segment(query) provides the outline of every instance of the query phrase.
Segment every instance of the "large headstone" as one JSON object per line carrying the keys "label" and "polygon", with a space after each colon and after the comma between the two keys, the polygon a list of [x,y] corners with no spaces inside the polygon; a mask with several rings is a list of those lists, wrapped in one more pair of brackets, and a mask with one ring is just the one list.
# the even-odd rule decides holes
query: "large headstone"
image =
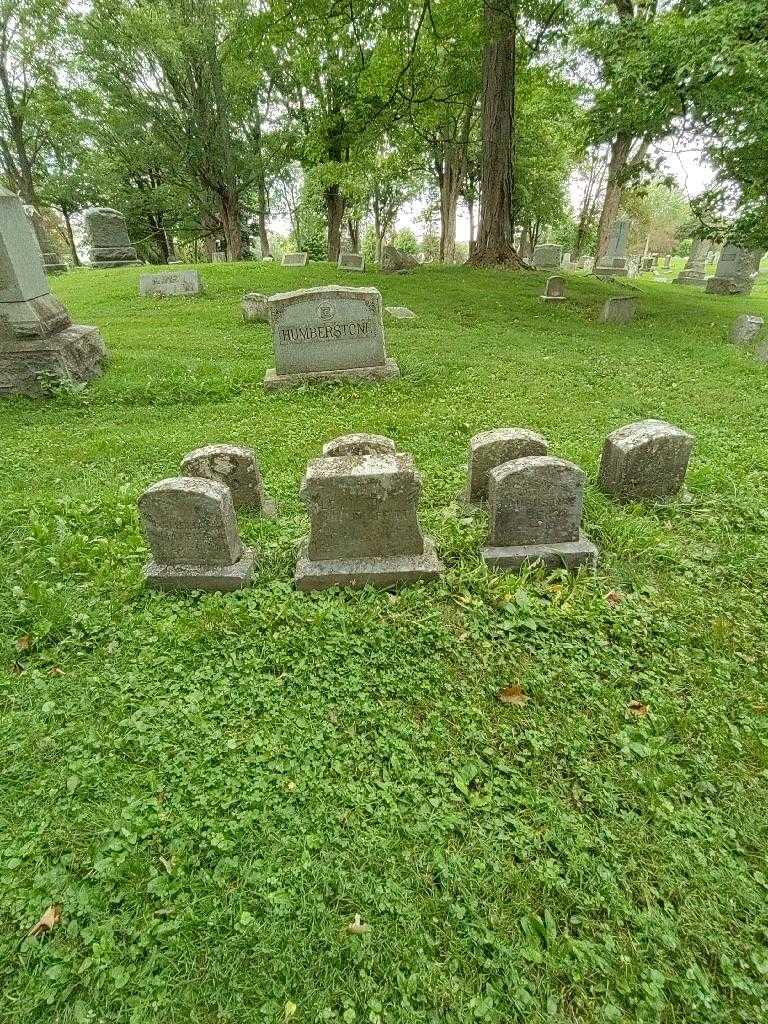
{"label": "large headstone", "polygon": [[706,281],[706,293],[727,295],[742,294],[750,294],[757,278],[760,260],[763,254],[761,250],[749,250],[729,243],[723,246],[714,275]]}
{"label": "large headstone", "polygon": [[710,250],[711,242],[705,239],[694,239],[684,268],[673,281],[677,284],[692,286],[704,286],[706,282],[706,258]]}
{"label": "large headstone", "polygon": [[91,255],[91,267],[96,268],[110,268],[139,264],[135,247],[131,244],[127,230],[125,218],[117,210],[103,207],[92,207],[84,211],[83,220],[86,239]]}
{"label": "large headstone", "polygon": [[308,260],[308,253],[304,252],[296,252],[283,254],[281,261],[281,267],[306,267]]}
{"label": "large headstone", "polygon": [[360,586],[370,584],[387,587],[400,582],[435,579],[443,570],[431,540],[423,536],[416,517],[421,481],[410,456],[405,454],[376,454],[324,457],[310,462],[301,486],[301,496],[309,508],[311,527],[309,539],[303,544],[297,563],[295,578],[296,586],[303,591],[333,586]]}
{"label": "large headstone", "polygon": [[65,272],[68,268],[56,250],[42,217],[34,207],[26,206],[25,212],[31,222],[36,239],[40,248],[44,271],[49,274],[55,274]]}
{"label": "large headstone", "polygon": [[73,325],[65,307],[50,293],[34,231],[19,199],[6,189],[0,188],[0,397],[21,395],[44,397],[57,382],[82,383],[102,374],[106,355],[104,343],[97,327]]}
{"label": "large headstone", "polygon": [[543,455],[548,454],[548,443],[542,435],[528,429],[504,427],[481,432],[471,438],[469,444],[468,480],[466,488],[460,497],[472,504],[482,504],[487,500],[489,476],[492,468],[523,457]]}
{"label": "large headstone", "polygon": [[356,456],[376,454],[394,454],[396,450],[395,444],[393,440],[383,435],[377,435],[366,433],[351,433],[334,439],[326,443],[323,447],[323,457],[337,457]]}
{"label": "large headstone", "polygon": [[181,466],[181,475],[217,481],[227,486],[231,493],[234,506],[254,509],[271,518],[275,515],[275,504],[266,492],[256,454],[252,449],[228,444],[213,444],[195,450],[184,456]]}
{"label": "large headstone", "polygon": [[186,477],[177,477],[163,480],[149,487],[140,497],[138,503],[143,529],[152,554],[152,560],[145,569],[146,580],[151,587],[164,590],[191,590],[230,591],[242,588],[249,582],[253,572],[254,553],[243,548],[238,532],[231,492],[228,487],[218,481]]}
{"label": "large headstone", "polygon": [[341,253],[338,258],[337,263],[337,268],[341,270],[360,272],[364,271],[365,267],[365,260],[362,255],[354,253]]}
{"label": "large headstone", "polygon": [[611,227],[605,252],[598,260],[593,272],[599,276],[627,276],[627,252],[631,227],[631,221],[623,218],[614,222]]}
{"label": "large headstone", "polygon": [[560,276],[552,276],[547,279],[545,293],[539,297],[546,302],[555,302],[566,300],[565,289],[565,279]]}
{"label": "large headstone", "polygon": [[386,355],[383,332],[381,295],[374,287],[356,288],[331,285],[276,294],[269,299],[268,306],[274,344],[276,367],[267,371],[264,382],[267,389],[295,386],[307,382],[361,377],[377,380],[397,378],[399,374],[397,363]]}
{"label": "large headstone", "polygon": [[241,308],[244,320],[248,323],[259,322],[269,322],[268,303],[268,295],[260,293],[246,293],[241,302]]}
{"label": "large headstone", "polygon": [[599,321],[606,323],[625,324],[631,321],[635,315],[636,307],[636,299],[632,296],[616,296],[607,299],[600,314]]}
{"label": "large headstone", "polygon": [[740,345],[749,345],[756,339],[764,325],[764,318],[759,316],[747,314],[741,314],[732,324],[729,335],[729,339],[732,343]]}
{"label": "large headstone", "polygon": [[650,419],[627,425],[608,435],[604,443],[599,472],[599,485],[607,493],[622,500],[665,499],[675,496],[682,487],[694,441],[693,436],[664,421]]}
{"label": "large headstone", "polygon": [[410,254],[401,251],[392,245],[388,245],[383,248],[382,252],[381,269],[385,272],[404,272],[419,266],[418,260]]}
{"label": "large headstone", "polygon": [[173,272],[165,272],[153,274],[141,274],[139,283],[141,296],[161,297],[176,296],[194,296],[202,294],[202,284],[199,272],[194,270]]}
{"label": "large headstone", "polygon": [[488,503],[490,526],[488,545],[482,549],[482,557],[488,566],[514,572],[528,565],[539,564],[549,567],[577,568],[583,565],[593,568],[597,560],[597,550],[581,530],[581,521],[585,475],[579,467],[565,460],[548,456],[529,456],[505,463],[492,469],[489,476]]}
{"label": "large headstone", "polygon": [[544,244],[535,246],[533,256],[533,264],[536,269],[544,269],[557,268],[560,266],[562,258],[562,246],[554,244]]}

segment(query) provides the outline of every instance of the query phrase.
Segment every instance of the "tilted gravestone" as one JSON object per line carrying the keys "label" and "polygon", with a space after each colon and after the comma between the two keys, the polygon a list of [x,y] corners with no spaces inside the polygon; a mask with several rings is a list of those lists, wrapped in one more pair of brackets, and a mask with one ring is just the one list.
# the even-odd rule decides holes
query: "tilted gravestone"
{"label": "tilted gravestone", "polygon": [[483,559],[489,567],[512,571],[534,564],[572,569],[582,566],[595,567],[598,551],[580,529],[586,476],[579,467],[565,460],[548,456],[528,456],[496,466],[489,474],[488,501],[490,528],[488,543],[481,551]]}
{"label": "tilted gravestone", "polygon": [[605,252],[598,260],[594,269],[594,273],[599,276],[627,276],[627,251],[631,226],[631,221],[624,219],[614,221],[611,227]]}
{"label": "tilted gravestone", "polygon": [[383,435],[377,435],[366,433],[352,433],[334,439],[326,443],[323,447],[323,457],[334,457],[357,456],[375,454],[394,454],[397,449],[393,440]]}
{"label": "tilted gravestone", "polygon": [[195,296],[202,294],[202,284],[199,272],[194,270],[174,272],[165,272],[153,274],[141,274],[139,285],[140,295],[144,297]]}
{"label": "tilted gravestone", "polygon": [[269,322],[268,303],[268,295],[260,293],[247,293],[243,298],[241,302],[241,308],[244,320],[248,323],[259,322]]}
{"label": "tilted gravestone", "polygon": [[25,206],[25,212],[31,223],[37,241],[40,248],[44,271],[49,274],[55,274],[65,272],[68,268],[56,250],[40,213],[31,206]]}
{"label": "tilted gravestone", "polygon": [[412,255],[401,251],[391,245],[387,245],[382,249],[381,266],[382,272],[404,272],[418,267],[419,263],[418,259]]}
{"label": "tilted gravestone", "polygon": [[598,481],[603,491],[617,498],[625,500],[666,499],[675,496],[683,485],[694,440],[693,436],[664,421],[650,419],[627,425],[607,435],[602,452]]}
{"label": "tilted gravestone", "polygon": [[402,582],[435,579],[443,570],[431,539],[424,537],[418,524],[417,509],[422,481],[409,454],[375,454],[324,457],[310,462],[299,492],[309,510],[311,521],[310,537],[302,546],[296,566],[295,581],[298,590],[312,590],[335,586],[359,587],[368,584],[386,587]]}
{"label": "tilted gravestone", "polygon": [[706,260],[711,244],[710,240],[700,239],[694,239],[684,268],[673,281],[677,284],[691,286],[704,286],[706,282]]}
{"label": "tilted gravestone", "polygon": [[387,314],[394,319],[402,320],[407,319],[415,319],[416,315],[412,310],[407,307],[401,306],[387,306],[383,308]]}
{"label": "tilted gravestone", "polygon": [[552,276],[547,279],[545,293],[539,297],[546,302],[556,302],[566,300],[565,289],[565,278],[558,276]]}
{"label": "tilted gravestone", "polygon": [[165,590],[187,590],[230,591],[242,588],[250,581],[254,567],[254,552],[244,549],[239,536],[231,492],[227,486],[216,481],[189,477],[177,477],[163,480],[149,487],[139,498],[138,505],[145,535],[152,554],[152,561],[145,567],[145,577],[150,587]]}
{"label": "tilted gravestone", "polygon": [[216,481],[227,486],[231,493],[234,506],[255,509],[271,519],[275,514],[275,504],[266,492],[256,454],[252,449],[228,444],[213,444],[195,450],[184,456],[181,466],[181,474],[186,477],[194,477]]}
{"label": "tilted gravestone", "polygon": [[281,267],[306,267],[308,260],[308,253],[304,252],[297,252],[293,253],[284,253],[281,260]]}
{"label": "tilted gravestone", "polygon": [[731,327],[729,335],[729,340],[735,344],[744,345],[748,345],[756,339],[761,330],[764,325],[764,318],[754,315],[744,314],[736,318]]}
{"label": "tilted gravestone", "polygon": [[136,249],[130,242],[125,219],[117,210],[103,207],[94,207],[84,210],[83,221],[87,244],[90,250],[92,267],[105,269],[139,264]]}
{"label": "tilted gravestone", "polygon": [[387,357],[384,342],[381,294],[374,288],[355,288],[332,285],[276,294],[270,297],[268,306],[274,345],[276,367],[267,371],[264,381],[266,389],[290,387],[307,382],[359,378],[386,380],[399,377],[399,368],[394,360]]}
{"label": "tilted gravestone", "polygon": [[535,246],[533,256],[533,264],[536,269],[543,269],[556,268],[560,266],[562,259],[562,246],[554,244],[544,244]]}
{"label": "tilted gravestone", "polygon": [[41,261],[39,247],[31,224],[18,197],[0,186],[0,397],[19,395],[40,397],[50,392],[51,386],[59,382],[83,383],[102,374],[107,349],[98,330],[94,326],[73,325],[65,307],[51,294]]}
{"label": "tilted gravestone", "polygon": [[629,296],[620,296],[607,299],[600,314],[599,321],[605,323],[625,324],[631,321],[634,317],[636,310],[636,298]]}
{"label": "tilted gravestone", "polygon": [[365,267],[365,260],[362,255],[354,253],[341,253],[338,258],[337,263],[337,269],[358,272],[364,271]]}
{"label": "tilted gravestone", "polygon": [[714,276],[707,280],[705,289],[706,293],[726,295],[750,294],[757,278],[760,260],[763,254],[761,250],[748,250],[729,243],[723,246],[717,265]]}
{"label": "tilted gravestone", "polygon": [[468,484],[459,498],[473,504],[482,504],[487,500],[489,476],[492,469],[502,464],[529,456],[548,455],[548,441],[541,435],[528,429],[504,427],[481,432],[471,438],[469,443]]}

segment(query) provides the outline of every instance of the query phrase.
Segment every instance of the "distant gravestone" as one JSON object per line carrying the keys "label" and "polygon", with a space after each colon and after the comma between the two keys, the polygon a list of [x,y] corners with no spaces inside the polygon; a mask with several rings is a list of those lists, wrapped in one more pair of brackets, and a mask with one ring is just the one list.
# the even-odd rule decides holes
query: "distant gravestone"
{"label": "distant gravestone", "polygon": [[764,318],[754,315],[744,314],[736,318],[731,327],[729,338],[731,342],[741,345],[747,345],[756,339],[761,330],[764,325]]}
{"label": "distant gravestone", "polygon": [[607,436],[602,452],[598,483],[606,493],[623,500],[664,499],[675,496],[682,487],[694,441],[693,437],[671,424],[660,420],[649,419],[624,426]]}
{"label": "distant gravestone", "polygon": [[165,590],[189,590],[230,591],[242,588],[250,581],[254,566],[254,553],[243,548],[238,532],[231,492],[225,485],[216,481],[185,477],[178,477],[163,480],[149,487],[140,497],[138,503],[143,528],[153,558],[144,571],[149,587]]}
{"label": "distant gravestone", "polygon": [[268,303],[268,295],[260,293],[247,293],[243,298],[241,302],[241,308],[244,320],[248,323],[259,322],[269,322]]}
{"label": "distant gravestone", "polygon": [[714,276],[707,280],[705,289],[707,293],[725,295],[750,294],[755,282],[762,253],[760,250],[748,250],[729,243],[723,246],[717,265]]}
{"label": "distant gravestone", "polygon": [[535,246],[533,256],[533,264],[536,269],[545,269],[558,268],[562,260],[562,246],[554,244],[544,244]]}
{"label": "distant gravestone", "polygon": [[227,262],[227,253],[224,251],[219,251],[217,250],[212,252],[211,257],[211,263],[223,263]]}
{"label": "distant gravestone", "polygon": [[758,361],[762,363],[768,363],[768,339],[759,342],[755,351],[755,355]]}
{"label": "distant gravestone", "polygon": [[394,454],[396,450],[394,441],[383,435],[377,435],[366,433],[352,433],[334,439],[326,443],[323,447],[323,457],[335,457],[358,456],[376,454]]}
{"label": "distant gravestone", "polygon": [[645,273],[649,273],[654,269],[655,261],[653,256],[646,256],[642,257],[641,264],[641,272]]}
{"label": "distant gravestone", "polygon": [[673,281],[677,284],[691,286],[704,286],[706,282],[706,259],[711,245],[710,241],[703,239],[694,239],[684,268]]}
{"label": "distant gravestone", "polygon": [[539,297],[546,302],[555,302],[566,300],[565,289],[565,278],[558,276],[553,276],[548,278],[546,285],[545,293]]}
{"label": "distant gravestone", "polygon": [[91,255],[91,267],[105,269],[139,264],[136,249],[130,242],[125,219],[117,210],[103,207],[94,207],[84,210],[83,221],[86,239]]}
{"label": "distant gravestone", "polygon": [[570,266],[571,262],[571,252],[564,252],[562,259],[562,266],[566,267]]}
{"label": "distant gravestone", "polygon": [[625,324],[631,321],[634,317],[636,309],[636,299],[631,296],[617,296],[607,299],[600,314],[599,321],[604,323]]}
{"label": "distant gravestone", "polygon": [[404,320],[405,319],[415,319],[416,315],[412,310],[407,307],[401,306],[385,306],[385,312],[394,319]]}
{"label": "distant gravestone", "polygon": [[264,381],[266,389],[289,387],[308,382],[362,377],[374,380],[386,380],[399,377],[399,368],[394,360],[387,357],[384,344],[381,295],[375,288],[353,288],[332,285],[276,294],[269,299],[268,306],[275,351],[276,367],[267,371]]}
{"label": "distant gravestone", "polygon": [[306,267],[308,260],[308,253],[304,252],[297,252],[293,253],[284,253],[281,260],[281,267]]}
{"label": "distant gravestone", "polygon": [[338,258],[337,263],[337,269],[358,272],[364,271],[365,267],[365,260],[362,255],[354,253],[341,253]]}
{"label": "distant gravestone", "polygon": [[37,241],[40,248],[44,271],[48,274],[56,274],[65,272],[68,268],[59,255],[54,246],[41,215],[34,207],[26,206],[25,212],[31,223]]}
{"label": "distant gravestone", "polygon": [[295,583],[299,590],[312,590],[335,586],[359,587],[367,584],[388,587],[400,582],[435,579],[443,570],[432,541],[422,535],[416,514],[422,481],[409,454],[370,454],[316,459],[310,462],[301,486],[301,496],[308,507],[311,519],[311,535],[303,545],[296,566]]}
{"label": "distant gravestone", "polygon": [[485,431],[473,436],[469,444],[468,483],[465,490],[460,497],[472,504],[481,504],[487,500],[489,475],[492,469],[501,464],[529,456],[547,455],[548,451],[548,443],[542,435],[528,429],[504,427]]}
{"label": "distant gravestone", "polygon": [[663,258],[663,262],[662,269],[665,271],[669,271],[671,268],[671,254],[665,254]]}
{"label": "distant gravestone", "polygon": [[586,476],[580,468],[565,460],[548,456],[529,456],[505,463],[492,469],[489,476],[488,503],[490,526],[488,545],[482,549],[482,557],[489,567],[512,571],[534,564],[572,569],[582,566],[595,567],[598,551],[580,529]]}
{"label": "distant gravestone", "polygon": [[255,509],[271,519],[275,514],[275,504],[266,493],[256,454],[252,449],[228,444],[213,444],[195,450],[184,456],[181,466],[181,475],[216,481],[227,486],[231,493],[234,506]]}
{"label": "distant gravestone", "polygon": [[622,219],[614,222],[611,227],[605,252],[597,262],[593,272],[599,276],[627,276],[627,253],[631,224],[630,220]]}
{"label": "distant gravestone", "polygon": [[382,253],[381,269],[385,272],[404,272],[415,268],[419,266],[418,260],[410,254],[401,251],[391,245],[388,245],[383,248]]}
{"label": "distant gravestone", "polygon": [[51,293],[43,268],[39,246],[32,226],[17,196],[0,186],[0,397],[19,395],[42,397],[49,393],[53,385],[64,383],[83,383],[102,374],[107,350],[98,329],[92,326],[73,325],[66,308]]}
{"label": "distant gravestone", "polygon": [[140,276],[139,286],[140,296],[147,297],[194,296],[202,294],[202,285],[199,272],[194,270],[173,272],[165,272],[153,274],[144,274]]}

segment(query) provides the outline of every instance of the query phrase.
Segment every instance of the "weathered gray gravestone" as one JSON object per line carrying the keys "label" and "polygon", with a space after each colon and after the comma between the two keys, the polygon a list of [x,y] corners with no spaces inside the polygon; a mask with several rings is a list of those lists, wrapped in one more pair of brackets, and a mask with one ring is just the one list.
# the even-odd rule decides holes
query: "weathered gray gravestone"
{"label": "weathered gray gravestone", "polygon": [[571,252],[564,252],[562,259],[562,265],[565,267],[570,267],[571,261]]}
{"label": "weathered gray gravestone", "polygon": [[131,243],[127,230],[125,218],[117,211],[111,208],[94,207],[84,210],[83,221],[86,238],[91,254],[91,267],[96,268],[110,268],[139,264],[135,247]]}
{"label": "weathered gray gravestone", "polygon": [[364,271],[365,267],[365,260],[362,255],[354,253],[341,253],[338,258],[337,263],[337,268],[341,270],[360,272]]}
{"label": "weathered gray gravestone", "polygon": [[212,252],[211,257],[211,263],[222,263],[227,262],[227,252],[217,250]]}
{"label": "weathered gray gravestone", "polygon": [[728,295],[739,294],[750,294],[757,277],[762,250],[748,250],[729,243],[723,246],[714,276],[707,280],[705,289],[707,293]]}
{"label": "weathered gray gravestone", "polygon": [[419,264],[418,260],[410,254],[401,251],[391,245],[387,245],[382,249],[381,268],[383,272],[404,272],[411,269],[417,268]]}
{"label": "weathered gray gravestone", "polygon": [[305,383],[361,377],[376,380],[399,378],[399,368],[394,360],[387,357],[384,344],[381,295],[375,288],[354,288],[333,285],[275,294],[269,298],[268,306],[275,351],[276,367],[267,371],[264,381],[266,389],[290,387]]}
{"label": "weathered gray gravestone", "polygon": [[741,345],[747,345],[756,339],[761,330],[764,325],[764,318],[754,315],[744,314],[736,318],[731,327],[729,338],[731,342]]}
{"label": "weathered gray gravestone", "polygon": [[546,289],[544,294],[539,297],[544,301],[549,302],[563,301],[566,299],[565,290],[565,278],[558,276],[553,276],[548,278],[546,285]]}
{"label": "weathered gray gravestone", "polygon": [[624,324],[629,322],[633,319],[636,309],[636,298],[629,296],[619,296],[607,299],[604,305],[599,318],[599,322],[609,323]]}
{"label": "weathered gray gravestone", "polygon": [[677,284],[691,286],[704,286],[706,282],[706,258],[710,248],[711,241],[703,239],[694,239],[684,268],[673,281]]}
{"label": "weathered gray gravestone", "polygon": [[611,227],[605,253],[596,262],[594,273],[599,276],[627,276],[627,250],[631,226],[631,221],[624,219],[614,221]]}
{"label": "weathered gray gravestone", "polygon": [[227,486],[231,493],[234,506],[255,509],[271,519],[275,514],[275,504],[266,492],[256,454],[252,449],[228,444],[214,444],[197,449],[184,456],[181,466],[182,476],[202,478],[216,481]]}
{"label": "weathered gray gravestone", "polygon": [[376,454],[322,458],[310,462],[301,486],[301,496],[310,511],[311,529],[309,539],[303,545],[296,565],[295,582],[299,590],[312,590],[335,586],[359,587],[368,584],[386,587],[402,582],[435,579],[443,570],[431,539],[423,536],[417,520],[417,508],[422,483],[409,454]]}
{"label": "weathered gray gravestone", "polygon": [[0,186],[0,397],[21,395],[43,397],[56,382],[81,383],[101,375],[107,351],[98,329],[92,326],[73,325],[65,307],[51,294],[41,261],[39,247],[31,224],[18,197]]}
{"label": "weathered gray gravestone", "polygon": [[352,433],[334,439],[326,443],[323,447],[323,457],[336,457],[357,456],[375,454],[394,454],[397,449],[393,440],[383,435],[377,435],[366,433]]}
{"label": "weathered gray gravestone", "polygon": [[562,258],[562,246],[554,244],[544,244],[535,246],[533,256],[533,264],[536,269],[543,269],[556,268],[560,266]]}
{"label": "weathered gray gravestone", "polygon": [[459,497],[473,504],[481,504],[487,500],[489,475],[491,470],[497,466],[524,457],[548,454],[548,443],[542,435],[528,429],[504,427],[481,432],[470,439],[469,448],[468,479],[466,489]]}
{"label": "weathered gray gravestone", "polygon": [[303,267],[307,265],[308,257],[308,253],[304,252],[298,252],[294,253],[284,253],[281,260],[281,266],[286,267]]}
{"label": "weathered gray gravestone", "polygon": [[768,363],[768,338],[758,343],[755,353],[757,360],[762,363]]}
{"label": "weathered gray gravestone", "polygon": [[671,268],[671,254],[665,254],[663,258],[663,262],[662,269],[668,272]]}
{"label": "weathered gray gravestone", "polygon": [[268,295],[260,293],[247,293],[243,298],[241,302],[241,308],[244,320],[248,323],[259,322],[269,322],[268,303]]}
{"label": "weathered gray gravestone", "polygon": [[153,274],[144,274],[140,276],[139,288],[141,296],[159,297],[178,296],[193,296],[200,295],[202,291],[202,285],[199,272],[194,270],[174,272],[165,272]]}
{"label": "weathered gray gravestone", "polygon": [[65,272],[68,268],[56,250],[40,213],[31,206],[25,206],[25,212],[32,225],[41,253],[44,271],[49,274],[55,274]]}
{"label": "weathered gray gravestone", "polygon": [[416,319],[416,314],[407,307],[401,306],[386,306],[384,308],[386,313],[394,319],[404,320],[405,319]]}
{"label": "weathered gray gravestone", "polygon": [[608,435],[604,443],[601,459],[598,482],[606,493],[623,500],[664,499],[675,496],[682,487],[694,441],[693,436],[664,421],[650,419],[627,425]]}
{"label": "weathered gray gravestone", "polygon": [[145,569],[145,577],[151,587],[164,590],[189,590],[230,591],[242,588],[250,581],[254,566],[254,553],[243,548],[238,532],[231,492],[224,484],[212,480],[184,477],[177,477],[163,480],[151,486],[140,496],[138,504],[145,535],[152,554],[152,560]]}
{"label": "weathered gray gravestone", "polygon": [[582,565],[595,567],[598,551],[581,530],[583,494],[586,477],[581,469],[568,461],[548,456],[528,456],[495,467],[489,474],[488,501],[490,528],[488,545],[482,549],[482,557],[489,567],[512,571],[537,563],[549,567],[577,568]]}

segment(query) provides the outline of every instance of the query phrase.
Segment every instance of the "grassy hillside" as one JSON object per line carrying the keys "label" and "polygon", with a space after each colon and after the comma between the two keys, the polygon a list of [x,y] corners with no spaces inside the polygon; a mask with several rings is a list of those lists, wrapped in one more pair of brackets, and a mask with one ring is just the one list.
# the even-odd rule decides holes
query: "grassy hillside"
{"label": "grassy hillside", "polygon": [[[112,356],[106,375],[80,393],[0,403],[0,1021],[16,1024],[250,1024],[288,1021],[380,1024],[550,1022],[758,1022],[768,1015],[767,795],[768,369],[726,341],[728,325],[740,311],[768,315],[765,283],[749,299],[717,297],[640,278],[637,320],[621,329],[596,323],[602,300],[625,287],[570,274],[568,303],[541,305],[544,275],[425,268],[406,276],[341,275],[325,264],[291,271],[268,265],[203,266],[206,294],[198,299],[139,299],[137,270],[71,272],[53,285],[77,322],[99,324]],[[424,479],[421,519],[448,568],[442,581],[398,590],[297,594],[291,584],[296,544],[309,525],[297,492],[303,469],[327,439],[353,430],[385,433],[413,455]],[[242,535],[261,552],[254,587],[234,595],[160,595],[144,589],[136,497],[147,484],[176,473],[184,452],[217,440],[253,446],[281,512],[275,522],[240,515]],[[463,483],[468,438],[477,431],[503,425],[533,427],[590,475],[584,526],[602,554],[597,577],[489,575],[477,554],[488,524],[453,501]],[[399,382],[318,387],[267,396],[260,383],[272,360],[268,327],[242,324],[238,303],[244,291],[275,291],[341,280],[380,287],[386,304],[409,305],[419,319],[387,324],[387,344],[403,371]],[[662,507],[614,504],[593,487],[603,436],[624,423],[651,416],[670,420],[697,436],[685,501]],[[61,904],[62,922],[42,940],[24,937],[50,903]],[[525,703],[504,706],[495,695],[508,684],[521,687]],[[357,913],[371,929],[362,935],[346,930]]]}

